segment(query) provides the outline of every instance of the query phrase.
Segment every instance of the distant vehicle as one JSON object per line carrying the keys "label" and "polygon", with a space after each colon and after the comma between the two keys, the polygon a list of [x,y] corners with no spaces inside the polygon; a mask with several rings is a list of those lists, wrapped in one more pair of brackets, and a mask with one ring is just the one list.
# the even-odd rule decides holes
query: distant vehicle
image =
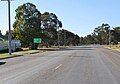
{"label": "distant vehicle", "polygon": [[[20,40],[12,40],[11,43],[11,49],[12,51],[16,51],[16,49],[21,48],[21,45]],[[8,41],[0,41],[0,51],[3,50],[5,50],[9,48],[8,43]]]}

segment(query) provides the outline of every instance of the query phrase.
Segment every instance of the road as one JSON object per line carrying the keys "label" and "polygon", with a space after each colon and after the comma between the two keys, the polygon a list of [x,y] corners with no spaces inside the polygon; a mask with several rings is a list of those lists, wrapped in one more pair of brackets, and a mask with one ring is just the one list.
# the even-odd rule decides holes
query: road
{"label": "road", "polygon": [[0,60],[0,84],[120,84],[120,53],[115,51],[112,51],[108,49],[106,49],[101,46],[96,46],[90,45],[92,46],[88,46],[70,47],[63,50],[57,51],[48,51],[40,53],[26,55],[18,57],[8,59]]}

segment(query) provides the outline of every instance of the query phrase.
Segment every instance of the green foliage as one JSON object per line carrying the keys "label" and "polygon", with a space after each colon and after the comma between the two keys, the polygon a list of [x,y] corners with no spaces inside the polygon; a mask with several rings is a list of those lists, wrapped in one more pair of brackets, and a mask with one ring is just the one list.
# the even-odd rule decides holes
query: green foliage
{"label": "green foliage", "polygon": [[[67,46],[72,45],[76,46],[80,44],[80,37],[77,35],[76,35],[73,33],[67,30],[61,29],[63,30],[60,30],[59,34],[60,32],[60,45],[69,45]],[[57,42],[56,41],[56,43],[57,43]]]}
{"label": "green foliage", "polygon": [[1,29],[0,31],[0,35],[2,35]]}
{"label": "green foliage", "polygon": [[[19,7],[15,10],[16,14],[15,18],[16,20],[13,25],[14,30],[12,32],[12,38],[14,39],[18,39],[20,40],[23,47],[30,47],[32,50],[33,46],[33,39],[36,38],[42,38],[42,45],[45,45],[49,47],[49,46],[53,45],[57,45],[58,41],[57,43],[58,37],[58,31],[60,34],[60,45],[64,45],[65,42],[67,46],[68,45],[79,45],[80,41],[80,39],[78,35],[76,35],[73,33],[66,30],[60,30],[58,29],[63,27],[62,23],[54,13],[45,12],[42,14],[38,11],[35,5],[31,3],[25,3],[25,4],[18,6]],[[65,38],[65,34],[66,36],[66,41]],[[8,33],[5,34],[8,35]],[[36,44],[35,47],[37,46]]]}
{"label": "green foliage", "polygon": [[112,29],[110,29],[110,25],[109,24],[105,24],[103,23],[102,25],[97,27],[98,28],[95,28],[93,33],[90,35],[85,36],[87,37],[82,37],[81,39],[81,43],[84,44],[109,44],[109,39],[112,44],[118,44],[119,41],[120,43],[120,27],[116,27]]}
{"label": "green foliage", "polygon": [[41,19],[42,21],[41,22],[42,26],[42,30],[43,34],[47,35],[46,36],[46,39],[43,40],[45,45],[50,46],[50,45],[54,45],[54,44],[57,40],[57,32],[58,34],[57,29],[62,27],[62,22],[58,20],[58,18],[55,14],[47,12],[45,12],[41,15]]}
{"label": "green foliage", "polygon": [[36,36],[36,38],[39,37],[40,37],[41,31],[41,14],[37,9],[35,5],[31,3],[26,3],[22,5],[21,5],[15,10],[16,14],[15,18],[16,20],[13,25],[14,30],[13,31],[14,37],[15,39],[19,39],[21,41],[22,45],[22,46],[26,47],[30,47],[32,50],[33,46],[33,40]]}
{"label": "green foliage", "polygon": [[114,44],[118,44],[119,41],[120,43],[120,27],[115,27],[114,29],[113,27],[112,33],[113,37],[112,42],[116,43]]}
{"label": "green foliage", "polygon": [[94,33],[93,34],[94,40],[95,42],[93,43],[102,44],[108,44],[109,42],[108,38],[109,40],[109,28],[110,28],[109,24],[105,24],[103,23],[102,25],[97,27],[97,28],[94,29]]}
{"label": "green foliage", "polygon": [[0,37],[0,41],[3,41],[5,39],[1,38]]}
{"label": "green foliage", "polygon": [[7,40],[7,36],[3,35],[2,34],[1,29],[0,32],[0,41]]}

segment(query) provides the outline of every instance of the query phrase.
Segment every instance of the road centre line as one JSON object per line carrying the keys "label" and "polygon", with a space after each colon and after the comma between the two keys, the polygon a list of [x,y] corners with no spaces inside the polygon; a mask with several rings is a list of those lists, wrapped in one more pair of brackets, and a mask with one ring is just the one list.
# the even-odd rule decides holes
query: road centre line
{"label": "road centre line", "polygon": [[54,69],[56,70],[62,66],[64,64],[60,64]]}

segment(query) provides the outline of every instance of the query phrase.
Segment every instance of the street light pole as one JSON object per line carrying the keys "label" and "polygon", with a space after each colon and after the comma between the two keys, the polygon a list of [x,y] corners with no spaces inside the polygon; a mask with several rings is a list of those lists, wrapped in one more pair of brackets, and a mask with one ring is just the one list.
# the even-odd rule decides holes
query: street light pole
{"label": "street light pole", "polygon": [[9,42],[9,55],[13,54],[11,52],[11,25],[10,12],[10,0],[8,0],[8,17],[9,29],[9,34],[8,38]]}

